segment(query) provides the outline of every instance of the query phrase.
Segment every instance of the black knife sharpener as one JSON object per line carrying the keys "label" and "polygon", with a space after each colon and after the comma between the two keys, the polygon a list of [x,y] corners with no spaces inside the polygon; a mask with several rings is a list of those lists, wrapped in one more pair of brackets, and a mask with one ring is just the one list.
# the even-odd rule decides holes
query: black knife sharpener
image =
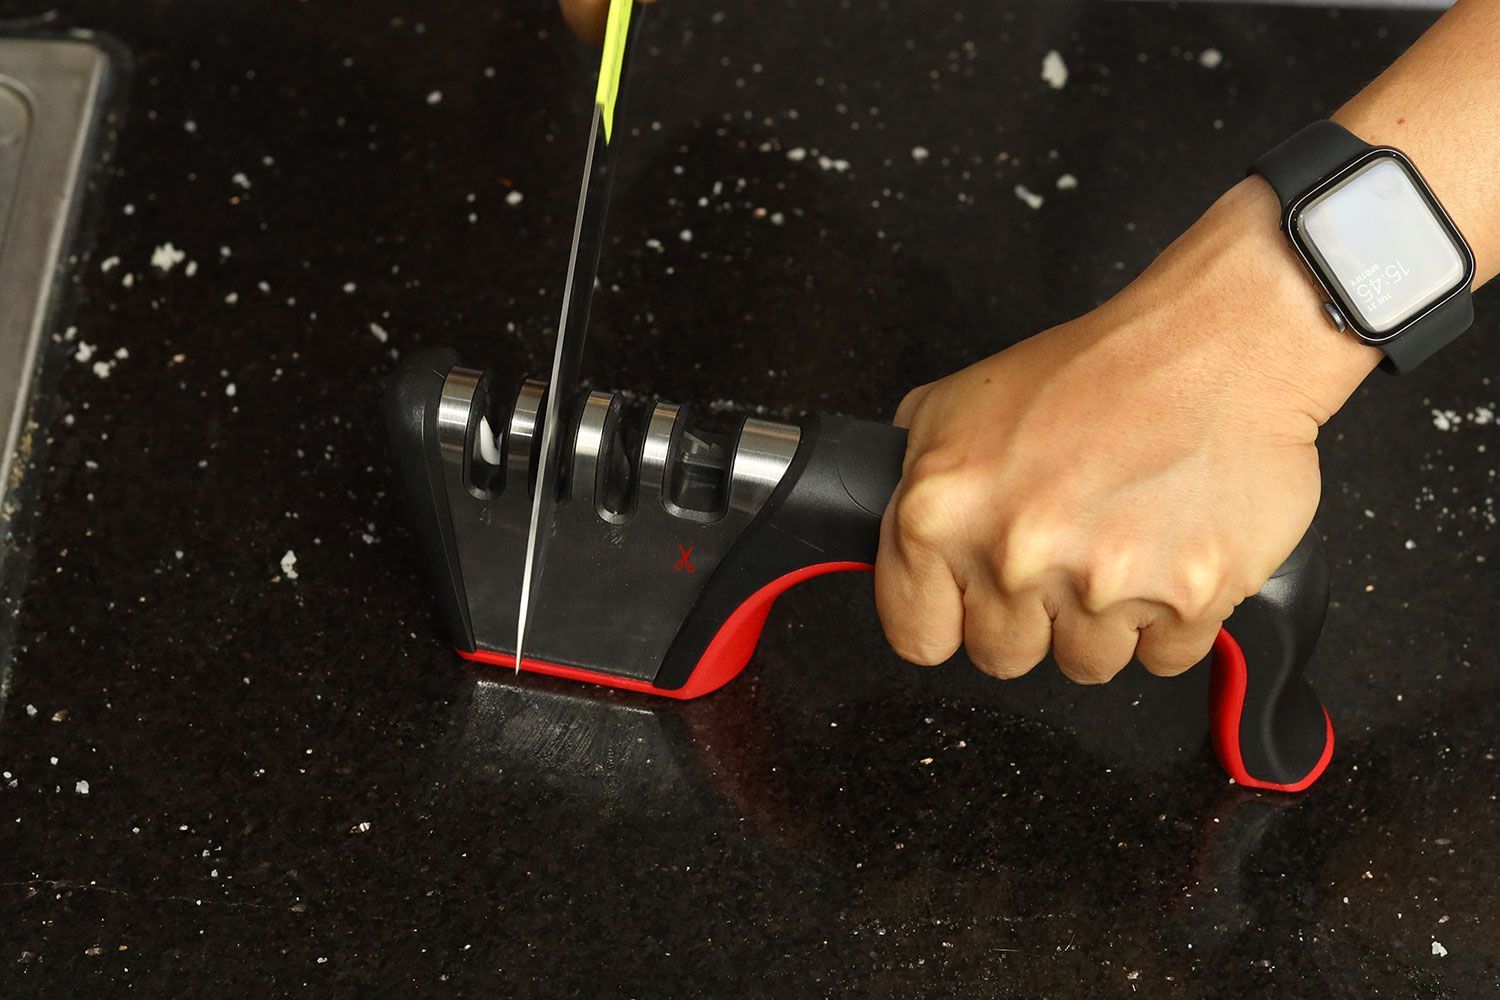
{"label": "black knife sharpener", "polygon": [[[572,422],[562,441],[560,491],[545,567],[533,596],[524,670],[680,699],[706,695],[732,680],[748,662],[775,598],[796,583],[825,573],[873,568],[882,514],[900,479],[906,432],[883,424],[829,415],[808,415],[795,425],[748,418],[732,434],[706,432],[687,408],[661,401],[643,411],[617,394],[594,391],[559,410]],[[546,387],[537,381],[503,382],[490,373],[461,367],[453,351],[429,351],[406,360],[387,387],[386,413],[394,461],[449,632],[461,657],[514,667],[514,637]],[[1222,767],[1241,785],[1284,791],[1303,791],[1323,773],[1333,752],[1332,723],[1303,675],[1326,618],[1330,576],[1319,536],[1311,529],[1263,589],[1240,605],[1213,646],[1210,691],[1212,740]]]}

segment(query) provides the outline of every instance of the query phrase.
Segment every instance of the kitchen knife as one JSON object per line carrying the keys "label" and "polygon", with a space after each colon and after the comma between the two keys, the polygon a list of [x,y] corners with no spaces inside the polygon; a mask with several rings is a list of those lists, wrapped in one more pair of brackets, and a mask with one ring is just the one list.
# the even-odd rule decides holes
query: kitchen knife
{"label": "kitchen knife", "polygon": [[545,569],[547,550],[555,520],[562,438],[559,415],[578,385],[580,364],[602,242],[602,235],[619,143],[613,135],[615,112],[627,70],[632,40],[639,27],[642,11],[633,10],[635,0],[611,0],[587,151],[549,385],[541,420],[541,435],[519,601],[515,650],[516,670],[521,667],[532,596]]}

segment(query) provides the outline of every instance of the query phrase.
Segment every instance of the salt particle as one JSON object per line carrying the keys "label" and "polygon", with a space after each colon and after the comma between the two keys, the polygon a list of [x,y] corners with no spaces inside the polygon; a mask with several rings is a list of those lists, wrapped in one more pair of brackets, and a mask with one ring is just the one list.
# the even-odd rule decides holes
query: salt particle
{"label": "salt particle", "polygon": [[1072,190],[1077,189],[1079,183],[1076,177],[1069,173],[1065,173],[1058,178],[1056,182],[1056,186],[1058,190]]}
{"label": "salt particle", "polygon": [[786,157],[789,161],[796,162],[803,161],[808,155],[806,149],[800,146],[787,150]]}
{"label": "salt particle", "polygon": [[28,717],[36,717],[38,713],[36,706],[32,704],[27,704],[25,710]]}
{"label": "salt particle", "polygon": [[100,267],[101,273],[107,273],[120,264],[120,258],[117,256],[111,256],[101,262]]}
{"label": "salt particle", "polygon": [[106,379],[110,377],[113,367],[111,363],[104,361],[98,361],[93,364],[92,369],[95,375],[101,379]]}
{"label": "salt particle", "polygon": [[78,780],[75,785],[75,790],[76,794],[85,796],[89,794],[90,789],[89,782],[85,780]]}
{"label": "salt particle", "polygon": [[196,275],[198,268],[197,261],[188,261],[185,266],[184,273],[186,277],[192,277]]}
{"label": "salt particle", "polygon": [[426,97],[426,102],[430,107],[438,104],[443,100],[443,93],[439,90],[432,90]]}
{"label": "salt particle", "polygon": [[919,162],[923,162],[927,160],[930,154],[928,149],[923,146],[914,146],[911,151],[911,155],[914,161]]}
{"label": "salt particle", "polygon": [[233,305],[238,302],[239,296],[237,292],[231,292],[225,296],[224,301],[226,304]]}
{"label": "salt particle", "polygon": [[74,359],[80,363],[87,363],[91,360],[96,349],[94,345],[89,344],[81,341],[74,355]]}
{"label": "salt particle", "polygon": [[505,200],[507,205],[513,206],[518,205],[523,201],[524,197],[523,193],[518,190],[511,190],[506,196]]}
{"label": "salt particle", "polygon": [[1414,550],[1417,546],[1414,540],[1409,539],[1405,541],[1404,546],[1407,550]]}
{"label": "salt particle", "polygon": [[387,342],[389,338],[388,332],[377,323],[371,322],[369,325],[369,329],[372,335],[382,344]]}
{"label": "salt particle", "polygon": [[1041,77],[1051,88],[1059,90],[1065,88],[1069,76],[1067,67],[1060,53],[1055,50],[1049,50],[1043,59]]}
{"label": "salt particle", "polygon": [[1436,957],[1444,957],[1448,954],[1447,949],[1439,942],[1433,939],[1431,946],[1431,954]]}
{"label": "salt particle", "polygon": [[353,282],[347,282],[341,287],[345,294],[352,294],[356,291],[357,285]]}
{"label": "salt particle", "polygon": [[295,580],[299,577],[295,567],[297,558],[293,550],[288,549],[285,554],[281,557],[280,566],[283,575],[289,580]]}
{"label": "salt particle", "polygon": [[1215,48],[1207,48],[1200,53],[1198,60],[1201,66],[1208,69],[1214,69],[1221,65],[1223,58],[1222,52]]}
{"label": "salt particle", "polygon": [[132,287],[135,281],[133,273],[126,273],[123,277],[121,283],[123,287],[128,288]]}
{"label": "salt particle", "polygon": [[235,397],[237,394],[237,387],[235,383],[231,382],[225,386],[225,395],[228,397]]}
{"label": "salt particle", "polygon": [[1031,191],[1024,185],[1017,184],[1013,190],[1016,196],[1034,210],[1038,210],[1043,205],[1044,201],[1043,197]]}
{"label": "salt particle", "polygon": [[249,190],[252,185],[247,175],[243,172],[235,172],[231,178],[231,182],[243,190]]}
{"label": "salt particle", "polygon": [[693,232],[689,229],[684,229],[679,232],[679,239],[684,242],[691,242],[693,238]]}
{"label": "salt particle", "polygon": [[186,256],[185,252],[176,248],[170,241],[156,247],[151,258],[151,265],[164,273],[170,272],[176,265],[184,260]]}

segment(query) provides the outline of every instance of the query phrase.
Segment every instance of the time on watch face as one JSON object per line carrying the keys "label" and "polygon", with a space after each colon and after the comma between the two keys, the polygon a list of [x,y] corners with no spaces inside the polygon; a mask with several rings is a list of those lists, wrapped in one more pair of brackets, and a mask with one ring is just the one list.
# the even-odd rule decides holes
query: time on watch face
{"label": "time on watch face", "polygon": [[1379,150],[1294,208],[1288,226],[1299,248],[1338,299],[1346,317],[1363,334],[1377,339],[1394,335],[1404,325],[1472,280],[1473,259],[1449,220],[1405,159],[1391,151]]}

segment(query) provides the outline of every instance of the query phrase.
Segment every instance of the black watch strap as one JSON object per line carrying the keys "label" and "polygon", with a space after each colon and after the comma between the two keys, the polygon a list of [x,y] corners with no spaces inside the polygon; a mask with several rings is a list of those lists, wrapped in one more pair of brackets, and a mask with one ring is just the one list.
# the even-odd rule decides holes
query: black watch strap
{"label": "black watch strap", "polygon": [[[1290,205],[1322,181],[1374,147],[1332,121],[1320,120],[1301,129],[1256,160],[1249,171],[1263,177],[1275,190],[1284,214]],[[1473,323],[1472,291],[1464,288],[1434,309],[1395,338],[1375,344],[1387,355],[1381,364],[1382,370],[1397,374],[1408,373],[1456,338]]]}
{"label": "black watch strap", "polygon": [[1251,169],[1269,182],[1277,194],[1283,210],[1322,180],[1373,147],[1331,120],[1319,120],[1301,129],[1257,159]]}
{"label": "black watch strap", "polygon": [[1407,374],[1451,342],[1472,325],[1474,316],[1472,292],[1467,288],[1443,302],[1414,326],[1395,338],[1377,345],[1386,355],[1380,364],[1381,369],[1391,374]]}

